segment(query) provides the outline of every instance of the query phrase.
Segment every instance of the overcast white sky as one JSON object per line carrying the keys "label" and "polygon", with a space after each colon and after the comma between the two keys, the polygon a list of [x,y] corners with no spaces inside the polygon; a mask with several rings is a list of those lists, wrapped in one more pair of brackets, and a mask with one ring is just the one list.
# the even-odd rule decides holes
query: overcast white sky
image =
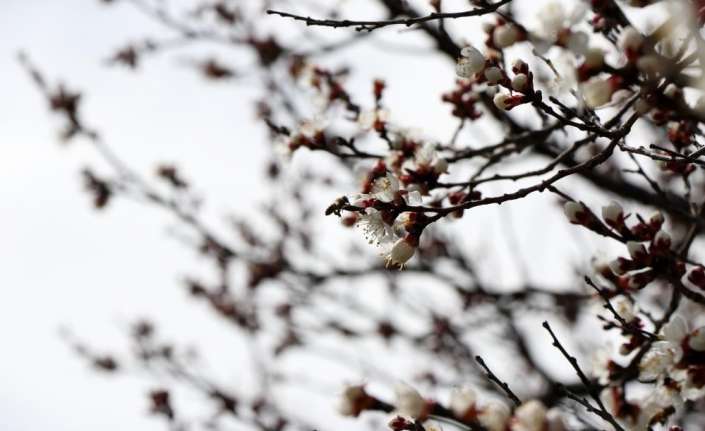
{"label": "overcast white sky", "polygon": [[[179,276],[203,270],[190,252],[168,238],[166,231],[172,219],[121,200],[104,213],[95,213],[81,187],[79,169],[88,163],[102,167],[88,147],[76,142],[70,149],[57,143],[58,124],[48,113],[44,102],[16,61],[17,50],[24,50],[50,79],[63,78],[70,87],[87,91],[84,109],[87,121],[101,131],[107,142],[129,163],[143,172],[151,172],[156,161],[168,161],[187,167],[187,177],[195,179],[199,190],[207,191],[212,212],[243,209],[259,199],[263,153],[260,129],[252,127],[250,99],[255,94],[242,87],[205,83],[191,70],[179,65],[178,56],[164,56],[150,61],[135,74],[118,68],[107,68],[100,62],[114,49],[141,36],[159,33],[157,27],[128,7],[105,8],[95,0],[0,0],[0,174],[0,227],[0,422],[4,430],[15,431],[50,429],[58,431],[159,429],[160,425],[148,417],[143,392],[150,387],[142,379],[102,378],[87,368],[58,337],[59,326],[68,326],[100,348],[120,347],[127,323],[137,316],[149,316],[164,323],[167,335],[202,346],[228,333],[226,327],[190,301],[179,287]],[[390,77],[389,103],[399,108],[394,114],[407,125],[423,124],[426,131],[444,140],[453,132],[438,98],[439,90],[449,88],[453,80],[452,67],[443,59],[388,58],[384,52],[352,49],[346,55],[360,59],[360,77],[351,84],[368,93],[370,77]],[[219,357],[208,362],[227,379],[236,376],[229,351],[221,352]],[[500,214],[491,208],[477,210],[476,222],[482,222],[488,232],[499,227]],[[517,226],[546,226],[552,219],[531,211],[522,213]],[[542,248],[533,256],[537,273],[561,251]],[[476,245],[498,249],[510,247],[498,233],[496,241]],[[408,88],[416,88],[417,106],[407,104]],[[541,232],[545,237],[564,238],[565,230]],[[518,203],[507,210],[516,214],[527,208]]]}

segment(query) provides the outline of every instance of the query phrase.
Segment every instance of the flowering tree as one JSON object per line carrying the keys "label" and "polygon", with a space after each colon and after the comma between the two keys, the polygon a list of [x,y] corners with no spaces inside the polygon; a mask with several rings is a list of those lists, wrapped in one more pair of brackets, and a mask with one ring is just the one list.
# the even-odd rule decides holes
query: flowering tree
{"label": "flowering tree", "polygon": [[[255,76],[262,96],[256,106],[259,127],[267,128],[272,157],[267,169],[269,197],[256,224],[238,220],[234,231],[206,224],[189,177],[174,165],[159,164],[153,178],[131,168],[81,114],[80,93],[49,82],[27,57],[20,58],[53,110],[65,120],[62,139],[92,145],[108,162],[113,172],[83,171],[83,177],[96,209],[105,209],[124,197],[173,214],[189,231],[188,245],[216,265],[212,279],[186,278],[187,292],[233,326],[250,349],[242,352],[252,383],[234,388],[206,374],[182,347],[161,339],[152,322],[138,321],[129,337],[134,354],[126,357],[100,353],[72,337],[68,342],[97,369],[114,374],[141,366],[170,377],[172,384],[149,393],[150,409],[175,429],[243,427],[270,430],[331,428],[311,397],[297,410],[291,396],[281,396],[289,385],[304,394],[314,390],[320,356],[359,375],[340,390],[339,415],[386,422],[358,422],[355,426],[417,431],[438,427],[495,431],[703,429],[705,419],[705,268],[701,262],[705,150],[700,123],[705,119],[705,100],[702,96],[705,4],[701,1],[600,0],[536,4],[522,0],[371,0],[367,2],[205,0],[181,10],[158,0],[103,0],[105,4],[128,3],[163,25],[165,34],[125,46],[112,55],[109,63],[134,69],[157,53],[179,50],[201,41],[237,51],[243,63],[234,66],[210,57],[195,63],[196,69],[208,80],[232,82]],[[383,46],[388,50],[404,50],[388,40],[411,38],[428,52],[416,54],[446,58],[436,76],[455,77],[455,84],[437,97],[443,101],[450,130],[441,138],[394,117],[397,108],[386,99],[396,83],[384,81],[385,68],[379,67],[365,94],[351,89],[358,59],[345,57],[352,45]],[[484,267],[509,258],[475,216],[491,205],[500,218],[526,200],[542,218],[515,232],[510,218],[503,219],[501,232],[514,243],[530,243],[529,252],[511,245],[519,276],[505,277]],[[540,282],[529,274],[543,252],[575,243],[578,234],[585,262],[553,261]],[[184,390],[199,392],[207,403],[198,415],[183,413],[173,395]],[[551,219],[556,201],[562,204],[569,230]],[[425,110],[411,88],[404,90],[411,109]],[[601,252],[618,254],[613,261],[600,259]],[[325,226],[338,226],[335,234],[320,232]],[[658,21],[644,17],[655,9]],[[305,169],[289,169],[294,160]]]}

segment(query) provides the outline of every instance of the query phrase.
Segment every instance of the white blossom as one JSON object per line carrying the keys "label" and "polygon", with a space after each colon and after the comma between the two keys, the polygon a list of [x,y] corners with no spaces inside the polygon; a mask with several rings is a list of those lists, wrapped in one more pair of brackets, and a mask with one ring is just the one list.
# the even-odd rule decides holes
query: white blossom
{"label": "white blossom", "polygon": [[600,78],[594,78],[583,84],[581,89],[586,103],[588,107],[593,108],[599,107],[610,102],[612,95],[614,91],[611,83],[607,80]]}
{"label": "white blossom", "polygon": [[359,403],[366,395],[363,385],[346,385],[340,397],[337,409],[340,414],[344,416],[356,416],[359,412]]}
{"label": "white blossom", "polygon": [[364,236],[368,241],[371,244],[379,245],[386,241],[388,241],[392,233],[390,227],[384,221],[380,212],[373,208],[367,208],[364,213],[358,218],[357,227],[361,228]]}
{"label": "white blossom", "polygon": [[512,431],[544,431],[544,427],[546,422],[546,415],[547,411],[545,406],[539,400],[532,400],[525,402],[515,410],[512,425]]}
{"label": "white blossom", "polygon": [[511,82],[511,85],[514,90],[522,92],[526,90],[528,86],[528,76],[525,74],[522,73],[515,75]]}
{"label": "white blossom", "polygon": [[398,267],[401,269],[405,266],[406,262],[412,258],[417,248],[405,238],[401,238],[394,242],[383,255],[387,267]]}
{"label": "white blossom", "polygon": [[616,224],[620,222],[624,214],[623,209],[619,203],[612,201],[609,205],[602,207],[602,216],[604,220],[609,222],[613,224]]}
{"label": "white blossom", "polygon": [[519,29],[514,25],[509,23],[496,27],[493,33],[493,42],[496,47],[501,48],[505,48],[510,46],[514,44],[518,39],[520,35]]}
{"label": "white blossom", "polygon": [[641,243],[636,241],[628,241],[626,245],[629,253],[631,257],[635,260],[647,255],[646,247]]}
{"label": "white blossom", "polygon": [[451,409],[456,417],[461,418],[465,415],[470,408],[474,407],[476,400],[476,393],[471,387],[463,387],[459,388],[454,388],[451,394],[450,402],[449,404]]}
{"label": "white blossom", "polygon": [[511,411],[507,405],[501,402],[489,402],[480,409],[477,418],[478,422],[489,431],[505,431],[509,419],[511,415]]}
{"label": "white blossom", "polygon": [[580,219],[579,215],[585,211],[585,209],[581,203],[573,201],[569,201],[564,204],[564,212],[566,216],[571,223],[579,223]]}
{"label": "white blossom", "polygon": [[701,326],[690,333],[690,336],[688,342],[689,347],[694,350],[701,352],[705,351],[705,326]]}
{"label": "white blossom", "polygon": [[426,409],[426,403],[417,390],[404,383],[400,383],[395,386],[396,402],[396,410],[403,416],[407,416],[416,419],[422,416]]}
{"label": "white blossom", "polygon": [[485,77],[487,80],[488,84],[492,85],[496,85],[502,78],[502,74],[501,69],[495,66],[494,66],[487,68],[484,73]]}
{"label": "white blossom", "polygon": [[618,45],[623,51],[631,50],[632,51],[636,51],[640,48],[643,43],[644,38],[638,30],[631,26],[629,26],[624,28],[619,36]]}
{"label": "white blossom", "polygon": [[509,100],[511,96],[505,93],[500,92],[495,95],[493,99],[494,104],[498,109],[505,110],[508,108],[507,104],[508,98]]}
{"label": "white blossom", "polygon": [[396,195],[399,190],[399,182],[395,176],[388,172],[385,176],[375,179],[372,188],[372,195],[377,199],[383,202],[392,202],[396,197]]}
{"label": "white blossom", "polygon": [[483,54],[475,48],[471,46],[467,46],[461,50],[461,57],[458,61],[456,67],[456,74],[461,77],[466,78],[470,78],[484,69],[486,60]]}

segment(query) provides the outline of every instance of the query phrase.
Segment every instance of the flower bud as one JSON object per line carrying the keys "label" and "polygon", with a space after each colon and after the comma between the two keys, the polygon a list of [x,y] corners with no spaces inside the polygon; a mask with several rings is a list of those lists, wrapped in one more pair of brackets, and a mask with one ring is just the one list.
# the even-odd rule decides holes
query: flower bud
{"label": "flower bud", "polygon": [[511,413],[509,408],[504,403],[498,402],[488,402],[479,412],[477,419],[479,423],[489,431],[505,431]]}
{"label": "flower bud", "polygon": [[357,417],[365,407],[366,401],[370,399],[364,389],[364,386],[360,385],[347,385],[344,389],[337,408],[339,413],[344,416]]}
{"label": "flower bud", "polygon": [[691,332],[688,342],[689,347],[699,352],[705,352],[705,326],[702,326]]}
{"label": "flower bud", "polygon": [[641,47],[644,39],[640,32],[633,27],[629,26],[623,29],[619,37],[618,45],[623,51],[628,52],[632,52],[636,53]]}
{"label": "flower bud", "polygon": [[587,106],[591,108],[595,108],[606,104],[610,102],[613,92],[614,92],[613,85],[607,80],[599,78],[595,78],[583,84],[582,90]]}
{"label": "flower bud", "polygon": [[659,230],[655,236],[654,235],[653,245],[656,249],[665,251],[670,249],[672,241],[670,235],[663,230]]}
{"label": "flower bud", "polygon": [[402,383],[396,385],[395,389],[396,397],[396,410],[403,416],[408,416],[417,419],[424,415],[426,408],[426,403],[417,390],[406,384]]}
{"label": "flower bud", "polygon": [[486,69],[484,75],[487,80],[488,84],[492,85],[496,85],[500,81],[501,81],[503,77],[501,69],[495,66],[493,66]]}
{"label": "flower bud", "polygon": [[634,241],[628,241],[626,245],[627,245],[628,251],[633,260],[643,260],[648,254],[646,249],[644,245],[638,242]]}
{"label": "flower bud", "polygon": [[463,419],[469,411],[475,406],[476,400],[476,393],[471,387],[462,387],[453,389],[450,401],[450,408],[457,419]]}
{"label": "flower bud", "polygon": [[705,289],[705,270],[701,267],[695,267],[690,270],[687,277],[688,281],[702,289]]}
{"label": "flower bud", "polygon": [[569,221],[574,224],[584,224],[585,220],[588,213],[587,213],[586,209],[581,203],[573,201],[569,201],[564,204],[564,212]]}
{"label": "flower bud", "polygon": [[611,226],[618,226],[623,224],[624,220],[624,214],[623,209],[619,203],[612,201],[609,205],[602,207],[602,216],[606,223]]}
{"label": "flower bud", "polygon": [[515,75],[511,82],[511,85],[513,89],[517,91],[524,92],[528,87],[528,76],[525,74],[522,73]]}
{"label": "flower bud", "polygon": [[500,26],[496,27],[493,33],[493,44],[498,48],[504,48],[508,47],[512,45],[519,39],[520,33],[518,29],[515,25],[511,24],[505,24]]}
{"label": "flower bud", "polygon": [[507,101],[509,100],[511,96],[505,93],[498,93],[494,96],[493,101],[495,106],[499,109],[503,110],[507,110],[508,108]]}
{"label": "flower bud", "polygon": [[396,241],[385,256],[386,264],[387,267],[398,267],[402,269],[408,260],[412,258],[415,253],[416,248],[416,244],[412,243],[409,235]]}
{"label": "flower bud", "polygon": [[545,406],[539,400],[531,400],[524,403],[515,410],[514,414],[514,418],[518,427],[518,429],[530,431],[540,431],[544,430],[546,421],[546,415],[547,411]]}

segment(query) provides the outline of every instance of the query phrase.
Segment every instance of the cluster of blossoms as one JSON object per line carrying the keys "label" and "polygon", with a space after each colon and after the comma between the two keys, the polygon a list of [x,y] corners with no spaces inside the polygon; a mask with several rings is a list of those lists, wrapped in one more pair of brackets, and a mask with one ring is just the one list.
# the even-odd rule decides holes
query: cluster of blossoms
{"label": "cluster of blossoms", "polygon": [[601,289],[600,293],[620,323],[609,322],[604,329],[619,328],[627,341],[620,346],[619,355],[629,356],[638,369],[636,377],[643,383],[655,385],[646,397],[628,400],[623,381],[628,378],[630,365],[620,365],[620,361],[604,354],[600,355],[593,370],[600,384],[605,386],[601,397],[613,416],[632,429],[642,430],[659,423],[665,423],[687,401],[696,401],[705,398],[705,326],[690,331],[686,320],[677,313],[661,326],[658,334],[652,334],[645,330],[647,325],[633,299],[634,295],[656,280],[662,280],[672,284],[682,284],[682,291],[690,293],[688,286],[692,286],[697,290],[705,291],[705,269],[697,264],[687,271],[685,262],[673,251],[671,236],[663,229],[664,217],[658,212],[647,220],[636,214],[637,222],[629,227],[626,220],[630,217],[616,201],[602,208],[601,220],[581,202],[566,202],[564,209],[569,221],[604,235],[611,233],[626,244],[629,257],[619,257],[608,264],[600,264],[595,267],[599,276],[613,287]]}
{"label": "cluster of blossoms", "polygon": [[373,167],[365,171],[361,193],[346,198],[353,206],[360,209],[359,213],[346,218],[345,222],[350,225],[356,225],[362,229],[368,242],[381,247],[387,266],[402,268],[414,254],[419,242],[420,236],[427,223],[427,218],[422,212],[408,211],[409,207],[417,206],[423,204],[423,196],[428,196],[442,174],[447,172],[448,162],[439,155],[432,144],[424,143],[405,132],[396,132],[390,141],[392,149],[386,159],[378,161]]}
{"label": "cluster of blossoms", "polygon": [[400,383],[395,388],[396,399],[392,406],[367,393],[364,386],[346,386],[339,401],[338,410],[341,415],[356,417],[364,411],[380,410],[390,413],[392,417],[388,424],[393,431],[418,430],[416,423],[423,423],[426,430],[435,429],[429,420],[450,420],[456,423],[479,427],[488,431],[564,431],[568,429],[563,416],[557,409],[548,409],[539,400],[529,400],[511,409],[505,402],[491,400],[479,403],[476,391],[469,387],[456,388],[452,392],[446,407],[433,400],[424,398],[417,390],[406,384]]}

